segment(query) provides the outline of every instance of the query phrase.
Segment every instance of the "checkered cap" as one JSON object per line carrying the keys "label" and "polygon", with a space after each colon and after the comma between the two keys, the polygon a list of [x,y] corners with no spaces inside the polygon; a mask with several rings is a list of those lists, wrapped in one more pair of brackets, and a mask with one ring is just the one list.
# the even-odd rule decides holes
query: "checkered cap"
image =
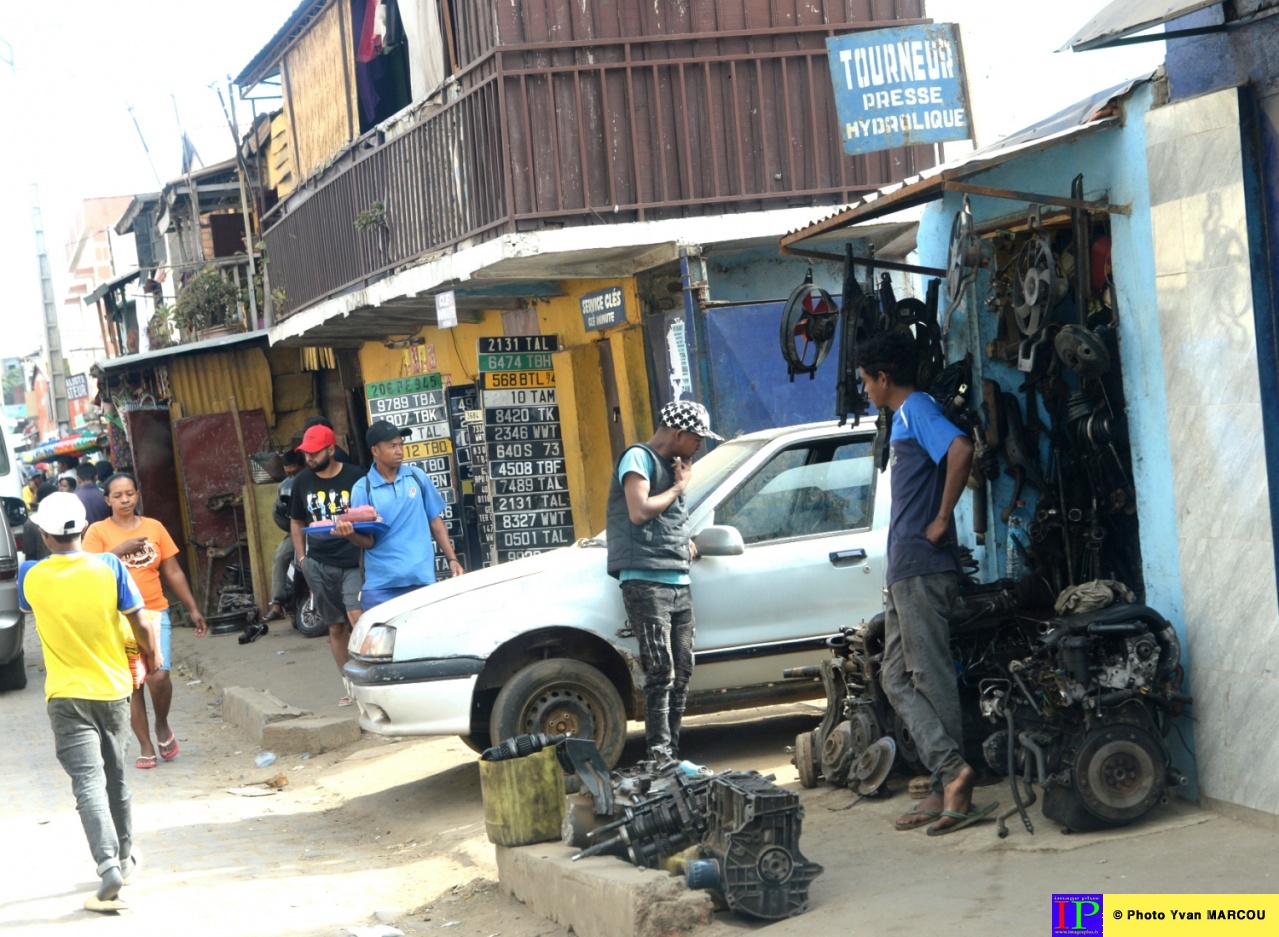
{"label": "checkered cap", "polygon": [[711,431],[708,411],[701,403],[685,400],[676,400],[663,406],[660,413],[660,423],[665,426],[689,432],[713,440],[722,441],[723,437]]}

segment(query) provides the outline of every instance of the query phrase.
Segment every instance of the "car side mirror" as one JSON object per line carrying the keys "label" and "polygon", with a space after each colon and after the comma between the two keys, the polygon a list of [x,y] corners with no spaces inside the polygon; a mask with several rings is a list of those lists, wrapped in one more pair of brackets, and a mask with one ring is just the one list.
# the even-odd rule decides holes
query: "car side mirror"
{"label": "car side mirror", "polygon": [[713,525],[705,528],[692,538],[700,556],[732,556],[744,554],[744,542],[741,534],[737,528],[731,526]]}

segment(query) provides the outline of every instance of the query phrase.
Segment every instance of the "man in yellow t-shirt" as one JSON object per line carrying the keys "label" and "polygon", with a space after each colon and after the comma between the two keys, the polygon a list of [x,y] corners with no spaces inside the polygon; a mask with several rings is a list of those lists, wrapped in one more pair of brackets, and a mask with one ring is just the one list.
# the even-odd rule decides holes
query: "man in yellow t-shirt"
{"label": "man in yellow t-shirt", "polygon": [[141,614],[144,602],[128,573],[115,555],[83,553],[80,540],[86,521],[84,505],[74,494],[59,492],[44,498],[32,518],[51,554],[43,560],[23,564],[19,581],[19,608],[33,614],[45,656],[47,705],[59,761],[71,779],[77,807],[102,884],[84,904],[91,911],[113,911],[123,907],[118,894],[137,863],[132,853],[131,798],[124,774],[126,735],[129,725],[129,701],[134,685],[125,644],[131,632],[148,671],[162,664],[151,622]]}

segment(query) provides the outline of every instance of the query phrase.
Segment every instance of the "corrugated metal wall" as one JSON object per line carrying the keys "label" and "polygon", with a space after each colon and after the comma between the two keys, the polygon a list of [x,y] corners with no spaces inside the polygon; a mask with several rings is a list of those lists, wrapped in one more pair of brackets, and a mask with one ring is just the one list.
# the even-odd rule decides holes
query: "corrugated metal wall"
{"label": "corrugated metal wall", "polygon": [[338,0],[314,24],[285,56],[282,66],[285,113],[294,142],[294,180],[303,180],[321,166],[340,149],[355,139],[359,132],[358,105],[354,66],[354,48],[351,36],[351,10],[349,0]]}
{"label": "corrugated metal wall", "polygon": [[183,418],[229,412],[228,399],[234,394],[239,411],[258,409],[264,410],[268,427],[276,424],[272,376],[263,348],[251,347],[230,351],[175,357],[169,365],[169,379],[172,399],[181,405]]}

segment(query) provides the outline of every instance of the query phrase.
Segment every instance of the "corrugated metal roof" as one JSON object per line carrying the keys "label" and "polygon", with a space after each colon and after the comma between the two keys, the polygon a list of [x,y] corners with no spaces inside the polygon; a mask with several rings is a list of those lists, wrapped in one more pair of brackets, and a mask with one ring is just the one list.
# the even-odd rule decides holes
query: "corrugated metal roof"
{"label": "corrugated metal roof", "polygon": [[267,343],[267,333],[265,329],[233,334],[169,347],[160,349],[102,360],[96,363],[94,367],[104,373],[130,368],[146,367],[167,359],[203,352],[214,351],[252,341],[261,341],[264,348]]}
{"label": "corrugated metal roof", "polygon": [[244,68],[233,82],[240,87],[242,94],[246,93],[272,73],[282,59],[287,48],[306,31],[319,13],[329,4],[332,0],[302,0],[299,5],[272,37]]}
{"label": "corrugated metal roof", "polygon": [[93,305],[109,292],[135,279],[140,275],[140,271],[135,269],[101,284],[91,293],[85,296],[83,300],[86,305]]}
{"label": "corrugated metal roof", "polygon": [[825,219],[788,233],[781,241],[783,248],[824,233],[918,206],[942,197],[946,183],[978,174],[1019,156],[1045,149],[1117,124],[1119,119],[1108,114],[1109,105],[1130,93],[1136,86],[1150,79],[1146,76],[1099,92],[1025,129],[955,160],[924,171],[899,183],[882,188],[861,200],[835,212]]}
{"label": "corrugated metal roof", "polygon": [[1223,0],[1112,0],[1057,51],[1073,50],[1077,52],[1104,47],[1114,41],[1142,31],[1180,18],[1191,13],[1220,4]]}

